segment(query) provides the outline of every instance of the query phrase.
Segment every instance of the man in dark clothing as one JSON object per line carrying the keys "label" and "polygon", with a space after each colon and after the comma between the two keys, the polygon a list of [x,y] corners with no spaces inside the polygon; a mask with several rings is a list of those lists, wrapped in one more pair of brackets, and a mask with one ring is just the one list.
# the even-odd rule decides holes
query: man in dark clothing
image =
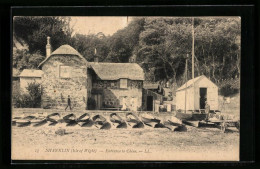
{"label": "man in dark clothing", "polygon": [[71,106],[71,102],[70,95],[68,95],[67,105],[65,109],[65,112],[68,107],[71,109],[69,110],[72,110]]}

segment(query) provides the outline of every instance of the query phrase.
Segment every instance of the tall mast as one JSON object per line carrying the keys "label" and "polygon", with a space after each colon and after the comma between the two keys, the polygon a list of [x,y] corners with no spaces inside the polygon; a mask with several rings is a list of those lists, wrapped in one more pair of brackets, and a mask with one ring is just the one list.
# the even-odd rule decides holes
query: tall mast
{"label": "tall mast", "polygon": [[192,17],[192,79],[194,79],[194,54],[195,56],[194,51],[194,17]]}
{"label": "tall mast", "polygon": [[192,72],[193,86],[193,107],[194,105],[193,109],[195,112],[195,91],[194,76],[194,54],[195,56],[194,49],[194,40],[195,42],[194,38],[195,40],[194,35],[194,17],[192,17]]}
{"label": "tall mast", "polygon": [[186,83],[185,90],[185,115],[187,113],[187,109],[186,105],[187,101],[187,88],[188,74],[187,67],[189,54],[187,54],[185,66],[185,82],[186,80],[185,85]]}

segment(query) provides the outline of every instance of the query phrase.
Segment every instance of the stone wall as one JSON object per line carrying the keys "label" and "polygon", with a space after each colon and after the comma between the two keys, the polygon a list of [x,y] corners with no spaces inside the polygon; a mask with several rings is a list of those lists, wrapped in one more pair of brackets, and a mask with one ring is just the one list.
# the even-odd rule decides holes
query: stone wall
{"label": "stone wall", "polygon": [[[87,84],[87,67],[86,63],[82,59],[77,56],[67,55],[57,55],[52,57],[43,64],[42,69],[44,73],[42,79],[42,83],[44,91],[42,98],[42,107],[59,108],[64,108],[67,104],[67,99],[68,95],[70,95],[72,107],[73,108],[85,109],[87,100],[87,91],[89,87]],[[69,66],[69,70],[70,77],[65,78],[61,76],[61,72],[60,66]]]}

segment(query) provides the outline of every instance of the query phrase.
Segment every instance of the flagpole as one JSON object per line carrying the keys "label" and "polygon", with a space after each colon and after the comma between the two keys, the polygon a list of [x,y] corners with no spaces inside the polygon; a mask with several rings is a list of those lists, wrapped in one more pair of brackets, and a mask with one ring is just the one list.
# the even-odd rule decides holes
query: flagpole
{"label": "flagpole", "polygon": [[194,80],[194,54],[195,56],[194,51],[194,17],[192,17],[192,77]]}
{"label": "flagpole", "polygon": [[185,88],[185,115],[187,112],[187,105],[186,107],[187,99],[187,83],[188,79],[187,74],[188,74],[187,69],[188,60],[189,54],[187,54],[185,66],[185,82],[186,80],[185,85],[186,83]]}
{"label": "flagpole", "polygon": [[192,72],[193,86],[193,104],[194,102],[193,107],[194,105],[193,109],[195,112],[195,91],[194,76],[194,55],[195,57],[194,46],[195,41],[194,34],[194,17],[192,17]]}

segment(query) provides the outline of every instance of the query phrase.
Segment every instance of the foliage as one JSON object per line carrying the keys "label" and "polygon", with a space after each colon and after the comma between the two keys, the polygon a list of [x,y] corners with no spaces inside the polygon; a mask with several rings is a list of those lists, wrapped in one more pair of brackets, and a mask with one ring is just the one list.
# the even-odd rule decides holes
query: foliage
{"label": "foliage", "polygon": [[220,88],[220,94],[226,97],[229,96],[230,96],[239,92],[239,90],[235,88],[234,88],[229,84],[225,85],[224,86]]}
{"label": "foliage", "polygon": [[[138,61],[142,66],[146,73],[147,79],[154,81],[171,80],[174,82],[179,81],[181,84],[184,75],[185,63],[185,58],[188,53],[191,56],[192,40],[191,27],[192,18],[165,18],[162,17],[158,18],[145,18],[144,31],[140,33],[138,56]],[[239,44],[237,40],[240,38],[240,23],[238,19],[234,18],[217,18],[213,19],[205,18],[195,18],[194,22],[195,40],[195,76],[203,74],[205,75],[215,82],[223,77],[230,76],[227,78],[233,78],[240,75],[240,65]],[[188,78],[191,79],[191,57],[188,58],[188,72]],[[215,26],[213,30],[211,25]]]}
{"label": "foliage", "polygon": [[145,18],[136,18],[131,22],[130,22],[128,26],[125,28],[118,31],[112,36],[108,38],[107,42],[110,50],[107,57],[106,61],[115,62],[128,62],[130,57],[133,55],[138,45],[139,41],[139,34],[143,31],[144,19]]}
{"label": "foliage", "polygon": [[36,53],[30,54],[28,50],[25,49],[21,50],[17,49],[19,50],[15,50],[13,54],[13,67],[19,69],[17,70],[30,69],[36,69],[39,64],[43,61],[45,57],[41,55],[39,51],[34,52]]}
{"label": "foliage", "polygon": [[[101,34],[93,35],[94,34],[89,35],[75,34],[72,38],[70,44],[77,50],[89,61],[94,61],[94,58],[97,57],[100,62],[104,61],[109,51],[108,47],[106,43],[106,39],[105,35],[101,36],[103,37],[97,36]],[[95,48],[97,52],[95,56]]]}
{"label": "foliage", "polygon": [[[25,41],[29,46],[29,50],[18,50],[14,51],[13,62],[13,67],[20,70],[26,68],[36,68],[39,63],[44,59],[46,40],[47,35],[51,37],[51,44],[54,49],[65,43],[69,44],[77,50],[89,61],[93,61],[96,57],[102,62],[129,62],[129,57],[136,56],[136,61],[145,71],[145,80],[155,82],[169,81],[180,86],[185,82],[185,59],[188,54],[188,79],[191,79],[191,62],[192,40],[192,17],[136,17],[123,29],[119,30],[111,36],[106,36],[101,32],[95,35],[91,34],[86,35],[76,34],[72,37],[72,29],[69,25],[70,17],[14,17],[14,35],[18,41]],[[239,18],[223,18],[217,17],[215,18],[199,17],[194,18],[195,56],[195,77],[201,75],[205,75],[214,82],[217,83],[223,79],[230,79],[240,77],[240,36],[241,24]],[[96,48],[97,54],[94,53]]]}
{"label": "foliage", "polygon": [[51,36],[51,42],[50,42],[53,48],[54,49],[55,49],[64,44],[67,44],[70,40],[70,39],[72,32],[72,28],[69,27],[70,18],[68,17],[46,16],[42,17],[28,16],[24,17],[20,16],[18,17],[14,17],[13,23],[13,27],[14,35],[18,41],[20,40],[24,40],[26,44],[28,44],[30,53],[35,53],[33,52],[39,51],[41,55],[45,55],[45,48],[47,40],[47,36]]}
{"label": "foliage", "polygon": [[[70,18],[68,17],[51,17],[47,16],[43,17],[34,17],[30,16],[22,17],[14,17],[13,24],[13,44],[14,48],[13,53],[13,67],[21,70],[27,68],[31,68],[36,69],[40,62],[44,60],[46,54],[46,50],[47,36],[51,37],[50,43],[51,43],[53,50],[64,44],[66,44],[71,41],[71,36],[72,30],[69,26]],[[28,49],[24,48],[20,49],[19,47],[15,47],[17,43],[23,46],[28,45]]]}
{"label": "foliage", "polygon": [[40,84],[36,82],[32,82],[31,84],[30,82],[26,88],[28,93],[24,93],[22,94],[20,93],[14,94],[13,99],[14,105],[15,107],[30,108],[37,108],[41,106],[41,96],[43,92],[43,89]]}

